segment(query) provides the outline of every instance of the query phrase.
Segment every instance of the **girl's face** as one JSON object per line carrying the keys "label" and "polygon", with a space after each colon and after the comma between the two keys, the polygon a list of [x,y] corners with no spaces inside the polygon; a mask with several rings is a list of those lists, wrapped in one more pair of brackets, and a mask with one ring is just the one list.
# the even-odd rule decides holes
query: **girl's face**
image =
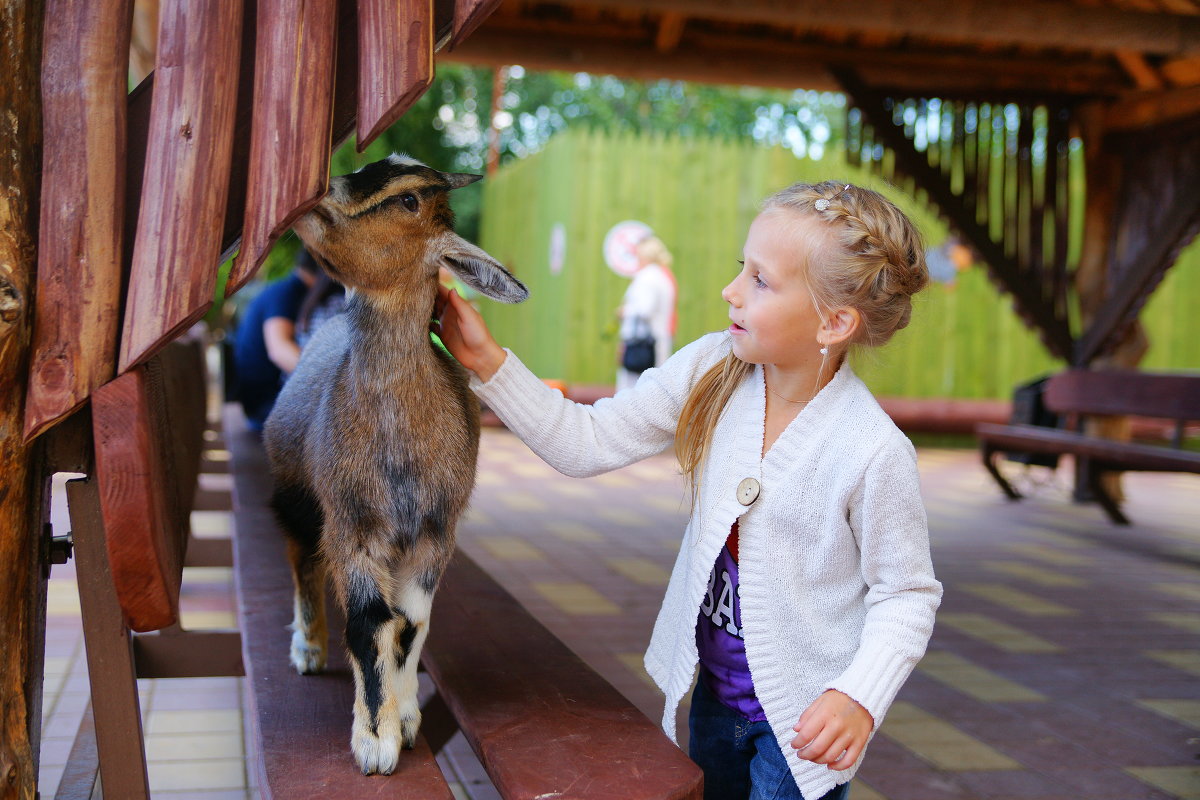
{"label": "girl's face", "polygon": [[728,304],[734,355],[746,362],[790,367],[821,358],[817,338],[822,321],[802,273],[801,263],[810,263],[818,254],[814,252],[825,233],[814,220],[788,211],[772,211],[759,215],[751,225],[745,244],[742,270],[723,290],[722,297]]}

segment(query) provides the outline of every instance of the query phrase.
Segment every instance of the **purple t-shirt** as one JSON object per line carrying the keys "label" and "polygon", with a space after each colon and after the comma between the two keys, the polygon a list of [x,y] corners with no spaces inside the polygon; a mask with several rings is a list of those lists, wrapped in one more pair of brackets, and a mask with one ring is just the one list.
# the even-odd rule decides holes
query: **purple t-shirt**
{"label": "purple t-shirt", "polygon": [[737,558],[738,526],[736,521],[726,544],[719,553],[710,576],[708,591],[701,604],[696,629],[696,637],[701,668],[701,679],[721,702],[751,721],[766,721],[766,716],[755,694],[742,637]]}

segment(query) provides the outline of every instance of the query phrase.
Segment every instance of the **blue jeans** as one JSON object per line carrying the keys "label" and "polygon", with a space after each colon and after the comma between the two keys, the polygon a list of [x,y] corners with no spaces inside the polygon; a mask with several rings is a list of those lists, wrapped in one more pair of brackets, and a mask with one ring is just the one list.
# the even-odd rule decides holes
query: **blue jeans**
{"label": "blue jeans", "polygon": [[[806,800],[797,786],[772,730],[767,722],[752,722],[720,702],[707,687],[701,675],[693,694],[689,720],[690,741],[689,756],[703,769],[705,785],[704,800]],[[838,786],[816,800],[843,800],[849,792],[849,782]]]}

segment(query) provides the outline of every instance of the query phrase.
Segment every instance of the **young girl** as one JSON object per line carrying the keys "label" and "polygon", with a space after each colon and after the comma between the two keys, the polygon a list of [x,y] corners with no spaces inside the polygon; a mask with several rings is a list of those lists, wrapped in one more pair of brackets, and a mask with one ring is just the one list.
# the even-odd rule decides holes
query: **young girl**
{"label": "young girl", "polygon": [[674,738],[675,711],[700,665],[690,716],[690,754],[705,771],[706,798],[842,798],[869,739],[927,645],[942,590],[933,573],[914,450],[845,361],[850,345],[880,346],[910,321],[911,298],[928,280],[919,234],[905,216],[882,196],[862,188],[829,182],[791,187],[769,198],[748,232],[740,273],[722,292],[732,323],[726,331],[703,336],[642,377],[633,388],[589,407],[572,403],[539,381],[515,356],[495,343],[478,314],[454,293],[441,294],[441,336],[452,353],[477,376],[472,387],[541,458],[568,476],[595,475],[661,452],[672,442],[692,489],[692,513],[646,656],[646,668],[667,697],[662,726]]}

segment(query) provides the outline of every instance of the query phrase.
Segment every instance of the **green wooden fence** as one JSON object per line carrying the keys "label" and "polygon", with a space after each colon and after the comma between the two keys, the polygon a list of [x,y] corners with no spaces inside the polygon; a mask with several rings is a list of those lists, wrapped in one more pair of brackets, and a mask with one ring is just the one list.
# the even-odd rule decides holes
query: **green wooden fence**
{"label": "green wooden fence", "polygon": [[[634,135],[575,130],[558,135],[540,154],[505,166],[485,182],[481,245],[511,268],[531,289],[531,299],[514,307],[481,300],[480,306],[499,342],[511,347],[539,375],[575,383],[612,383],[615,371],[616,309],[628,283],[605,266],[600,248],[605,234],[616,222],[635,218],[650,225],[674,253],[679,292],[677,347],[709,331],[727,327],[727,310],[719,291],[736,273],[746,232],[763,197],[793,182],[837,179],[880,190],[906,211],[923,230],[930,245],[942,243],[948,230],[924,205],[831,154],[821,161],[799,160],[787,150],[713,139]],[[1059,367],[1011,309],[1011,303],[990,284],[981,265],[959,273],[953,285],[935,284],[916,298],[913,323],[885,348],[856,355],[855,367],[878,395],[916,397],[1007,398],[1015,384]],[[1200,321],[1194,307],[1200,298],[1200,246],[1190,248],[1143,313],[1154,343],[1144,366],[1161,369],[1200,369]],[[560,271],[552,270],[551,241],[554,227],[562,226],[567,247]]]}

